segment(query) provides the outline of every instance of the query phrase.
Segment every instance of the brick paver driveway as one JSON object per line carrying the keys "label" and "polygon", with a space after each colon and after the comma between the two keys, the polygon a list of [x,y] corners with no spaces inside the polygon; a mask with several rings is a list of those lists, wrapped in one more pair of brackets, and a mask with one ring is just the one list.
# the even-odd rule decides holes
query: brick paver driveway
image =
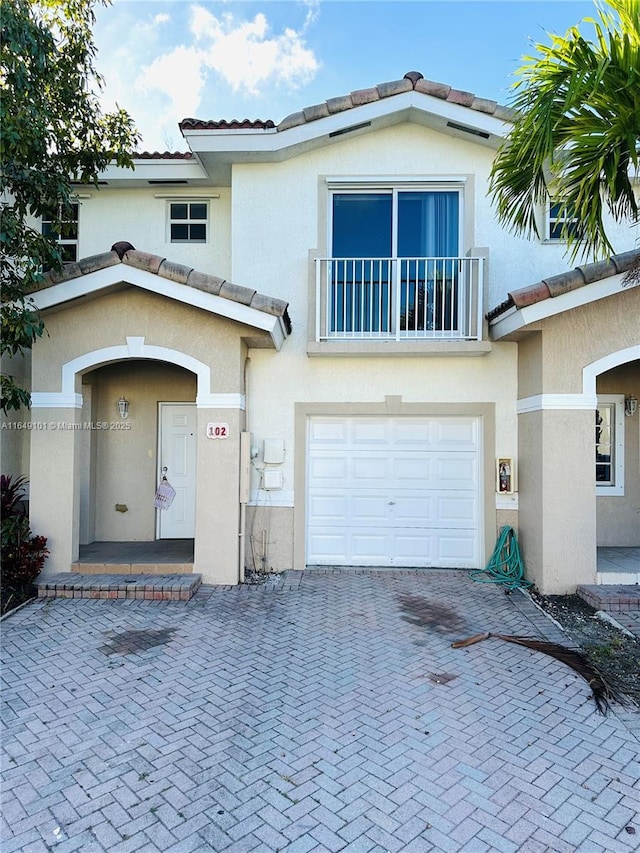
{"label": "brick paver driveway", "polygon": [[263,587],[201,590],[191,602],[55,600],[35,602],[3,622],[4,668],[4,762],[3,853],[14,851],[226,851],[359,851],[470,851],[632,851],[640,845],[637,719],[631,713],[597,716],[586,683],[560,662],[494,638],[463,650],[450,649],[451,641],[484,630],[563,638],[523,595],[471,583],[464,572],[346,572],[295,572]]}

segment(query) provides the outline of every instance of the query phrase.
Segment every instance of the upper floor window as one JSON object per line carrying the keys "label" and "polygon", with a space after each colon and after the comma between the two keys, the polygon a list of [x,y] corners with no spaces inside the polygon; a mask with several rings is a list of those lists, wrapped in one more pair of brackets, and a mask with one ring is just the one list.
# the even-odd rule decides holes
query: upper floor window
{"label": "upper floor window", "polygon": [[561,201],[557,200],[550,200],[548,204],[547,215],[546,239],[553,241],[562,241],[567,239],[568,236],[577,236],[577,220],[572,214],[571,209],[565,207]]}
{"label": "upper floor window", "polygon": [[358,189],[334,189],[331,194],[331,249],[324,276],[328,285],[327,336],[354,335],[376,337],[427,337],[431,336],[468,337],[470,314],[470,275],[460,255],[461,190],[455,188],[401,187]]}
{"label": "upper floor window", "polygon": [[187,201],[169,202],[169,223],[170,243],[207,243],[208,205],[206,201],[191,202]]}
{"label": "upper floor window", "polygon": [[458,256],[460,223],[460,193],[456,190],[421,190],[390,189],[366,192],[360,191],[334,191],[332,195],[332,258],[429,258],[453,257]]}
{"label": "upper floor window", "polygon": [[42,216],[42,234],[54,239],[59,247],[63,263],[75,262],[78,258],[78,229],[79,207],[78,203],[74,203],[66,207],[61,206],[57,211],[50,211]]}
{"label": "upper floor window", "polygon": [[599,395],[595,418],[595,458],[596,492],[600,495],[624,495],[624,395]]}

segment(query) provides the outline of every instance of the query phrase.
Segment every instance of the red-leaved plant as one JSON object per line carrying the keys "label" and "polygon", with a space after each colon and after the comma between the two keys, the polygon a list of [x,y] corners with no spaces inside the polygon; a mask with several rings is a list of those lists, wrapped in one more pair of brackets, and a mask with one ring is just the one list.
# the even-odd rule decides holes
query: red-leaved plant
{"label": "red-leaved plant", "polygon": [[22,590],[31,585],[40,572],[49,553],[46,547],[47,537],[31,534],[28,517],[24,505],[27,480],[23,477],[14,478],[2,474],[0,478],[1,540],[1,576],[2,586]]}

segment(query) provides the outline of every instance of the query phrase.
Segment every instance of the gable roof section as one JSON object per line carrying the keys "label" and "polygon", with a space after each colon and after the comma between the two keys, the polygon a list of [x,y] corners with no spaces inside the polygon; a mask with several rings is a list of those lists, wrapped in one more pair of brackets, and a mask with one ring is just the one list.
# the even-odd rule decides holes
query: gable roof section
{"label": "gable roof section", "polygon": [[[41,311],[96,292],[122,282],[126,282],[245,324],[269,332],[275,348],[279,349],[283,341],[292,331],[287,302],[260,293],[253,289],[236,285],[221,278],[197,271],[190,267],[170,261],[163,257],[136,250],[129,242],[121,241],[113,245],[110,251],[82,259],[75,263],[65,264],[62,271],[47,273],[34,293],[34,303]],[[128,267],[127,271],[117,269],[121,265]]]}
{"label": "gable roof section", "polygon": [[275,130],[279,132],[326,117],[413,90],[452,103],[483,113],[491,115],[504,121],[512,121],[515,112],[509,107],[500,105],[495,101],[479,97],[472,93],[452,88],[450,85],[425,79],[420,72],[412,71],[406,73],[402,79],[379,84],[370,88],[354,91],[347,95],[330,98],[325,102],[307,107],[286,117],[277,125],[271,120],[246,120],[217,121],[186,118],[178,124],[181,130],[226,130],[246,129]]}
{"label": "gable roof section", "polygon": [[408,72],[402,79],[355,91],[303,109],[288,116],[276,125],[272,121],[248,120],[217,121],[188,118],[179,123],[180,129],[191,150],[211,179],[222,185],[229,185],[231,163],[279,162],[317,148],[343,140],[347,136],[363,134],[406,121],[416,122],[440,132],[490,148],[496,149],[506,134],[514,115],[512,110],[497,103],[425,78],[418,72]]}
{"label": "gable roof section", "polygon": [[570,271],[549,277],[526,287],[509,292],[507,299],[488,313],[487,318],[492,328],[494,338],[500,338],[525,326],[530,323],[613,294],[626,284],[622,276],[640,264],[640,250],[634,250],[615,255],[608,259],[580,266]]}

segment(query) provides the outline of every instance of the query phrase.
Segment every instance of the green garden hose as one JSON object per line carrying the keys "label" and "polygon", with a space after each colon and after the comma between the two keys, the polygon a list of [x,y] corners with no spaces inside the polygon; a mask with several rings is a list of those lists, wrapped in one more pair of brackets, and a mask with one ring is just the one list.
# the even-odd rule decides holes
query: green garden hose
{"label": "green garden hose", "polygon": [[471,572],[470,576],[473,581],[487,583],[495,583],[504,587],[508,592],[518,588],[526,588],[532,586],[532,583],[524,579],[524,564],[520,552],[515,532],[510,526],[503,526],[500,531],[493,553],[485,569]]}

